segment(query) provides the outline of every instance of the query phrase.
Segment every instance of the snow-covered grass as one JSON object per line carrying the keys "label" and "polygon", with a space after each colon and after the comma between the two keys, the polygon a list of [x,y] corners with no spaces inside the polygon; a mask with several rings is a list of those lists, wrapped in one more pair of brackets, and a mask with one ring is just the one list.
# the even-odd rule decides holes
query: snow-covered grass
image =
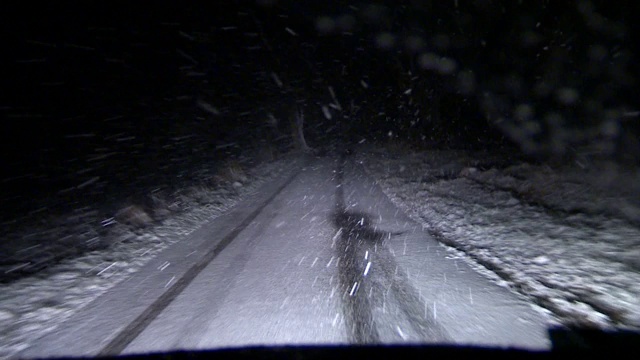
{"label": "snow-covered grass", "polygon": [[[68,198],[41,198],[38,205],[43,210],[33,212],[29,215],[2,225],[3,232],[0,243],[0,283],[7,283],[38,272],[63,260],[75,257],[91,251],[106,248],[121,240],[123,236],[133,228],[138,231],[198,205],[218,206],[218,197],[233,196],[250,180],[244,169],[255,167],[256,155],[247,150],[243,155],[217,161],[199,161],[190,170],[171,175],[161,172],[150,172],[135,168],[135,164],[121,165],[120,172],[127,173],[131,182],[104,192],[99,189],[87,189],[77,194],[70,194]],[[65,209],[55,203],[67,202],[75,206]],[[153,178],[145,182],[138,181],[144,177]],[[215,197],[211,199],[212,189]]]}
{"label": "snow-covered grass", "polygon": [[[466,254],[469,259],[496,274],[516,290],[553,313],[564,325],[604,328],[640,328],[640,230],[638,219],[640,212],[640,173],[631,169],[620,169],[614,166],[587,169],[574,166],[560,166],[536,165],[515,160],[505,154],[476,153],[461,151],[430,151],[409,153],[402,156],[389,156],[386,151],[364,148],[356,155],[368,173],[378,180],[386,193],[392,200],[442,242]],[[610,169],[604,174],[602,168]]]}
{"label": "snow-covered grass", "polygon": [[215,176],[215,186],[195,185],[176,192],[171,198],[172,202],[179,203],[180,211],[167,214],[162,222],[149,224],[142,228],[115,222],[111,231],[111,245],[106,248],[71,257],[32,275],[0,285],[0,359],[7,358],[25,348],[31,343],[52,330],[78,310],[139,269],[166,247],[177,242],[206,222],[222,214],[260,186],[290,168],[292,163],[290,155],[277,160],[260,164],[252,168],[242,168],[236,163],[231,164]]}

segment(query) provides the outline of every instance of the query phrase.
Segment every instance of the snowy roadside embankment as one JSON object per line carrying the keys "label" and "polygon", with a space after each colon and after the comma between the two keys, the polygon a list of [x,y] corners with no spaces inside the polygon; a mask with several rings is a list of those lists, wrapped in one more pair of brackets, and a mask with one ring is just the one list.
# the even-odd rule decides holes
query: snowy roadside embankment
{"label": "snowy roadside embankment", "polygon": [[159,224],[147,226],[144,230],[132,228],[123,224],[116,224],[119,228],[118,235],[111,246],[105,249],[92,251],[72,259],[68,259],[35,274],[0,286],[0,359],[8,358],[27,347],[30,343],[51,331],[78,310],[139,269],[164,249],[182,239],[207,221],[221,215],[241,200],[256,191],[258,187],[290,169],[293,163],[290,155],[276,161],[263,163],[254,168],[243,171],[244,185],[228,177],[227,182],[213,188],[197,187],[183,191],[180,197],[182,211],[169,216]]}
{"label": "snowy roadside embankment", "polygon": [[[393,202],[422,224],[442,242],[463,252],[471,259],[499,276],[513,288],[552,312],[564,325],[606,328],[617,327],[640,328],[640,229],[633,219],[639,212],[637,193],[628,188],[623,192],[616,189],[622,183],[632,184],[640,177],[637,173],[610,179],[606,186],[594,176],[580,175],[579,170],[562,168],[554,170],[542,166],[509,162],[507,156],[469,153],[458,151],[430,151],[393,157],[384,152],[368,150],[358,154],[358,158],[368,173],[376,179]],[[499,164],[491,169],[490,164]]]}

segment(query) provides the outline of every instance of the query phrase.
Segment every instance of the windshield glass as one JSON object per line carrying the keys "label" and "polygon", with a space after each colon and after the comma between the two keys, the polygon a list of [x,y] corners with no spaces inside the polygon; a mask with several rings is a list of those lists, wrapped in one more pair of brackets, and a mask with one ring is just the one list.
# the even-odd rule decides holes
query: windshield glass
{"label": "windshield glass", "polygon": [[39,4],[29,7],[2,4],[0,25],[5,38],[0,103],[3,172],[0,189],[0,358],[119,355],[178,350],[287,345],[404,344],[503,347],[546,351],[554,345],[556,334],[587,329],[637,332],[640,328],[640,135],[638,87],[636,2],[566,1],[304,1],[258,0],[213,2]]}

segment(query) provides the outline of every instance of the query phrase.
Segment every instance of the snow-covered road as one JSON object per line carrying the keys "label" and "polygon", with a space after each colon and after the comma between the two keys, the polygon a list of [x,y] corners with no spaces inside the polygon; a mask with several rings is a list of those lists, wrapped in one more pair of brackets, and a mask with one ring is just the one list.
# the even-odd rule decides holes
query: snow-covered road
{"label": "snow-covered road", "polygon": [[395,207],[378,186],[356,163],[348,159],[323,158],[310,160],[298,174],[271,183],[255,196],[197,230],[186,240],[172,245],[142,269],[78,312],[55,331],[36,342],[21,356],[83,356],[118,352],[134,353],[180,349],[200,349],[265,344],[416,343],[475,344],[545,349],[550,345],[546,333],[547,316],[518,295],[475,271],[464,260],[432,238],[416,223]]}

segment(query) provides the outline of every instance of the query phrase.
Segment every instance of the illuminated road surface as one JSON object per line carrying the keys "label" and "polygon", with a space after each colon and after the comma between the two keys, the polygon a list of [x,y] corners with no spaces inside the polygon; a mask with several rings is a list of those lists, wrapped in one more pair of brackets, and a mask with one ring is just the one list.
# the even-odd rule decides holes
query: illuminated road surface
{"label": "illuminated road surface", "polygon": [[[24,356],[83,355],[153,352],[181,349],[206,349],[255,345],[376,343],[414,343],[467,344],[545,349],[549,346],[543,317],[523,299],[472,270],[464,261],[445,249],[393,205],[375,184],[351,160],[313,159],[295,176],[272,185],[255,198],[241,204],[234,211],[206,225],[186,240],[167,250],[144,269],[77,314],[59,331],[46,337],[26,352]],[[196,271],[193,266],[199,258],[201,263]]]}

